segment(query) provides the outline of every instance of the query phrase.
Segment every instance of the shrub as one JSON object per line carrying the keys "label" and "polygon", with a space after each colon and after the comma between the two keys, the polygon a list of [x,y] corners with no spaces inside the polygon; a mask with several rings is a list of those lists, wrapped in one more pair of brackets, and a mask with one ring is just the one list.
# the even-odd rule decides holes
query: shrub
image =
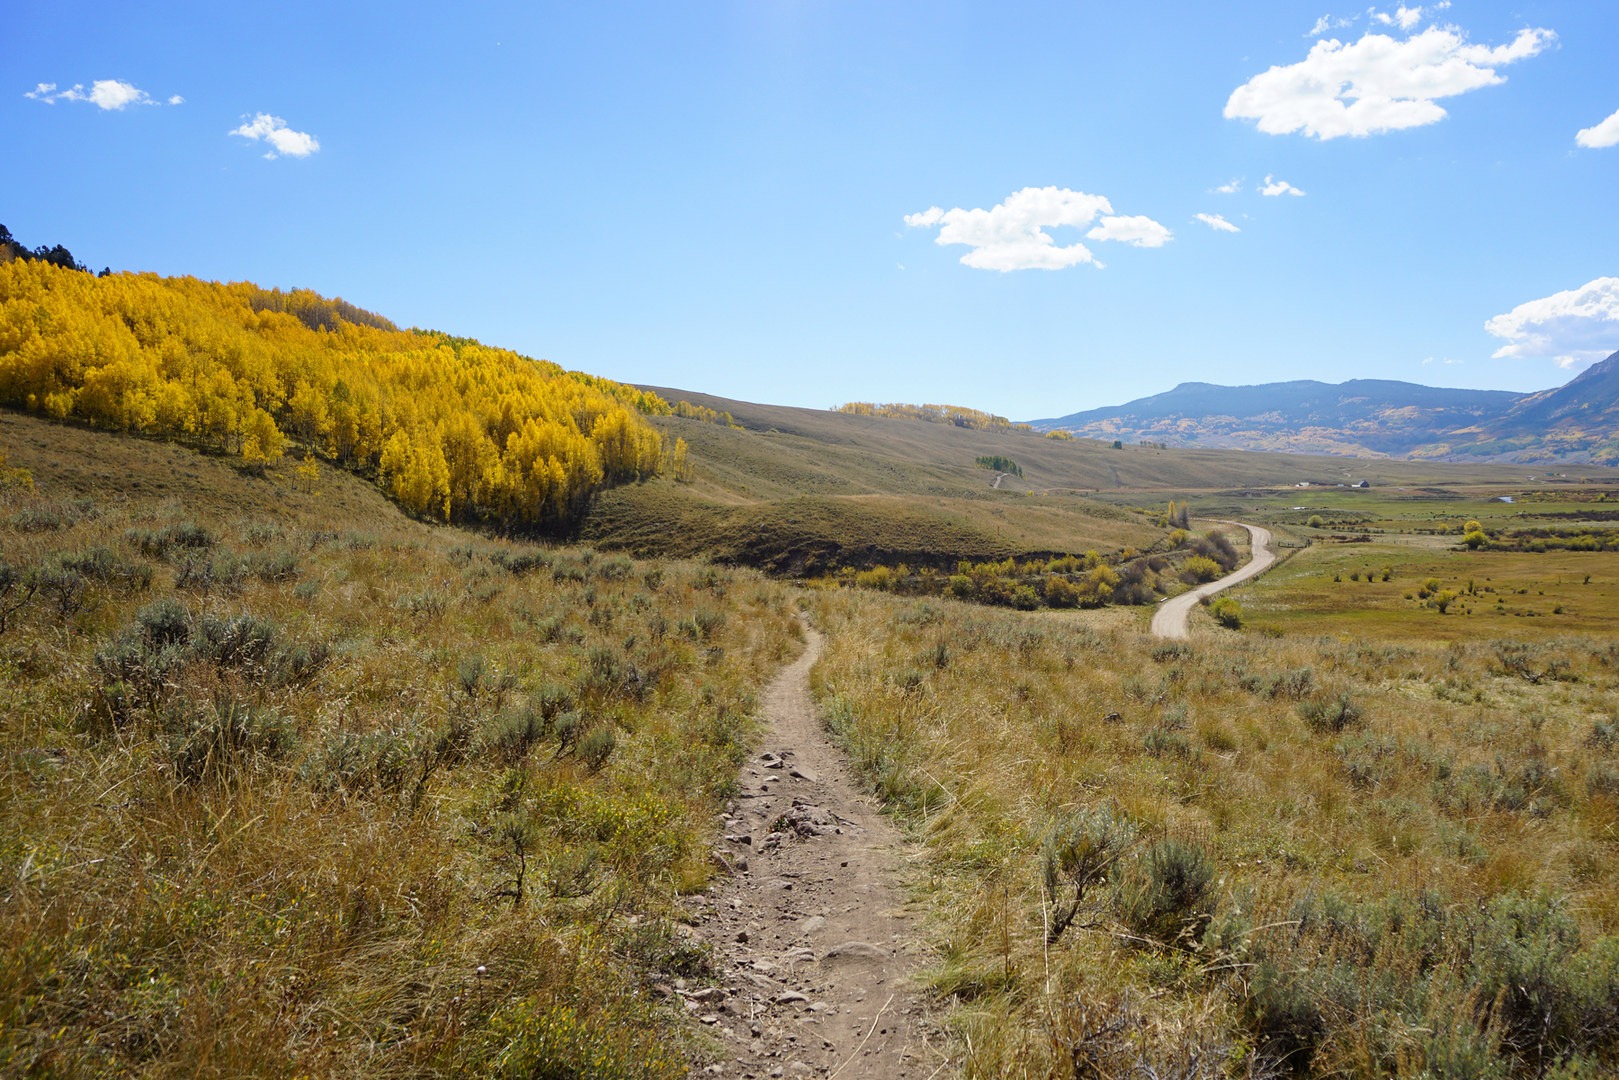
{"label": "shrub", "polygon": [[1047,942],[1055,944],[1081,911],[1088,889],[1104,882],[1113,864],[1123,856],[1133,841],[1134,831],[1128,822],[1118,817],[1106,806],[1060,818],[1047,836],[1042,849],[1042,877],[1051,914],[1047,932]]}
{"label": "shrub", "polygon": [[141,608],[136,615],[136,623],[144,640],[154,647],[185,643],[190,637],[191,615],[182,603],[171,597],[163,597]]}
{"label": "shrub", "polygon": [[191,650],[194,655],[207,659],[222,667],[259,670],[266,673],[280,638],[279,626],[272,620],[248,613],[242,613],[230,618],[209,615],[198,621],[193,628]]}
{"label": "shrub", "polygon": [[506,765],[513,766],[521,763],[544,736],[547,726],[545,717],[532,706],[497,716],[487,737],[487,745]]}
{"label": "shrub", "polygon": [[1306,666],[1267,676],[1248,672],[1240,676],[1237,682],[1247,691],[1270,698],[1280,698],[1303,699],[1315,689],[1313,668]]}
{"label": "shrub", "polygon": [[1197,753],[1185,735],[1178,731],[1165,726],[1155,726],[1147,731],[1143,739],[1143,747],[1147,752],[1156,756],[1169,756],[1192,757]]}
{"label": "shrub", "polygon": [[517,551],[496,550],[489,555],[490,562],[511,574],[519,576],[550,565],[550,558],[544,551],[536,549]]}
{"label": "shrub", "polygon": [[634,564],[630,559],[621,555],[615,555],[599,560],[595,565],[593,572],[597,579],[605,581],[622,581],[631,576],[634,570]]}
{"label": "shrub", "polygon": [[1210,581],[1220,576],[1221,567],[1214,559],[1201,555],[1195,555],[1188,559],[1184,565],[1182,577],[1191,582],[1205,582]]}
{"label": "shrub", "polygon": [[1137,934],[1168,944],[1188,944],[1196,941],[1204,924],[1212,912],[1214,869],[1212,861],[1200,845],[1176,839],[1166,839],[1151,844],[1142,855],[1128,865],[1113,893],[1114,905],[1122,921]]}
{"label": "shrub", "polygon": [[1243,622],[1243,611],[1239,602],[1232,598],[1222,596],[1214,600],[1209,606],[1209,612],[1221,626],[1231,629],[1240,629]]}
{"label": "shrub", "polygon": [[70,617],[82,608],[87,597],[89,582],[83,573],[54,558],[41,565],[30,569],[25,579],[26,586],[32,591],[36,592],[54,607],[58,615],[64,618]]}
{"label": "shrub", "polygon": [[1361,717],[1361,710],[1354,702],[1349,692],[1345,690],[1336,697],[1307,700],[1299,704],[1298,713],[1309,727],[1319,732],[1337,733],[1357,723]]}
{"label": "shrub", "polygon": [[1080,589],[1066,578],[1050,573],[1043,583],[1042,590],[1045,602],[1049,606],[1059,608],[1070,608],[1078,605],[1081,597]]}
{"label": "shrub", "polygon": [[579,741],[575,750],[575,755],[591,773],[599,772],[606,764],[616,747],[617,743],[616,734],[610,726],[600,726],[593,729]]}
{"label": "shrub", "polygon": [[212,548],[217,540],[208,530],[188,520],[157,530],[131,529],[125,533],[125,540],[145,555],[152,557],[165,557],[175,548],[190,551],[199,551]]}
{"label": "shrub", "polygon": [[0,633],[4,633],[9,625],[11,617],[27,605],[33,594],[35,587],[30,585],[25,574],[9,564],[4,559],[0,559]]}
{"label": "shrub", "polygon": [[339,730],[314,750],[300,765],[298,774],[302,781],[318,792],[360,794],[374,789],[389,793],[400,792],[410,776],[416,757],[409,742],[398,732],[384,730],[362,734]]}

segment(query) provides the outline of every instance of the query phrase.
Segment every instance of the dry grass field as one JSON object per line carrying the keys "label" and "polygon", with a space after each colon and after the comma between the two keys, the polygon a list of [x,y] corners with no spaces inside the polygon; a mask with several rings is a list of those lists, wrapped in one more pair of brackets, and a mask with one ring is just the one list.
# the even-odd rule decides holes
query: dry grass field
{"label": "dry grass field", "polygon": [[678,897],[707,883],[712,825],[751,737],[756,689],[798,647],[792,607],[781,588],[749,572],[513,544],[408,521],[365,484],[323,467],[310,479],[289,463],[255,477],[186,450],[2,415],[9,465],[31,470],[37,490],[7,487],[0,519],[0,1062],[3,1075],[486,1075],[600,1077],[684,1075],[694,1030],[668,989],[675,978],[704,976],[709,960],[678,921]]}
{"label": "dry grass field", "polygon": [[[755,693],[797,646],[795,612],[806,607],[827,641],[813,680],[826,722],[909,836],[927,982],[967,1077],[1596,1076],[1619,1070],[1619,552],[1516,549],[1512,531],[1558,523],[1605,529],[1599,486],[1380,489],[1194,491],[1199,514],[1248,515],[1277,529],[1283,561],[1237,593],[1239,630],[1197,613],[1189,643],[1151,640],[1145,606],[1026,613],[858,588],[793,591],[752,571],[571,546],[541,547],[408,520],[359,478],[287,462],[255,475],[220,458],[0,413],[0,446],[36,483],[6,487],[0,523],[0,947],[0,1072],[23,1074],[677,1076],[705,1051],[671,986],[712,977],[712,957],[687,935],[678,898],[707,884],[715,823],[754,735]],[[777,530],[748,557],[816,542],[871,558],[997,537],[1014,549],[1121,548],[1163,536],[1161,488],[1091,498],[866,484],[880,463],[867,446],[845,489],[743,498],[733,481],[654,482],[607,496],[602,541],[653,551],[657,520],[695,522],[682,544],[735,562],[739,535]],[[1471,519],[1487,534],[1476,551],[1461,542]]]}
{"label": "dry grass field", "polygon": [[[928,916],[932,990],[948,1003],[969,1076],[1342,1076],[1474,1077],[1610,1075],[1619,1065],[1619,653],[1614,636],[1619,555],[1448,551],[1431,537],[1405,536],[1406,543],[1312,545],[1237,594],[1247,614],[1241,631],[1199,617],[1189,644],[1148,639],[1143,611],[1011,616],[951,602],[843,592],[818,595],[815,615],[831,643],[816,682],[830,723],[917,844],[915,891]],[[1444,614],[1414,594],[1430,576],[1456,595]]]}

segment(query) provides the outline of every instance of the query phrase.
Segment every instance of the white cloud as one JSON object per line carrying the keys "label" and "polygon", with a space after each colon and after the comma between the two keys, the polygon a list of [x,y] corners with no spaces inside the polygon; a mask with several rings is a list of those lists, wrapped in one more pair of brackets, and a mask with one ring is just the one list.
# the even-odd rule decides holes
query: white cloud
{"label": "white cloud", "polygon": [[257,113],[253,119],[230,131],[228,135],[239,136],[255,141],[262,140],[268,143],[271,148],[263,157],[272,160],[279,155],[306,157],[319,150],[319,142],[313,135],[288,128],[284,120],[266,113]]}
{"label": "white cloud", "polygon": [[1090,249],[1080,242],[1059,246],[1046,229],[1066,227],[1082,228],[1102,219],[1087,235],[1092,240],[1123,242],[1146,247],[1162,246],[1171,236],[1170,231],[1148,217],[1113,217],[1113,207],[1107,197],[1053,187],[1021,189],[990,209],[943,209],[937,206],[903,217],[908,227],[940,229],[935,241],[938,245],[967,245],[972,249],[959,260],[966,266],[987,270],[1058,269],[1089,263],[1100,267]]}
{"label": "white cloud", "polygon": [[1402,4],[1391,14],[1371,9],[1370,14],[1371,18],[1382,25],[1389,26],[1396,26],[1408,32],[1421,22],[1425,11],[1438,11],[1450,7],[1448,0],[1426,9],[1422,6],[1408,7]]}
{"label": "white cloud", "polygon": [[185,100],[181,95],[172,95],[167,100],[167,104],[171,106],[175,106],[183,104]]}
{"label": "white cloud", "polygon": [[1232,180],[1225,184],[1221,185],[1214,189],[1215,192],[1221,194],[1234,194],[1241,191],[1243,181],[1241,177]]}
{"label": "white cloud", "polygon": [[1286,181],[1276,179],[1271,175],[1267,175],[1263,183],[1258,189],[1262,195],[1269,197],[1276,197],[1286,195],[1297,197],[1305,196],[1305,192]]}
{"label": "white cloud", "polygon": [[1588,148],[1604,148],[1619,145],[1619,111],[1617,111],[1597,125],[1579,131],[1576,136],[1577,145]]}
{"label": "white cloud", "polygon": [[1348,135],[1357,137],[1437,123],[1447,115],[1438,100],[1506,81],[1494,69],[1539,54],[1557,38],[1551,30],[1524,28],[1510,44],[1495,47],[1469,44],[1458,29],[1431,27],[1403,41],[1370,32],[1351,45],[1332,39],[1315,42],[1305,60],[1292,65],[1272,67],[1233,91],[1224,109],[1225,118],[1255,120],[1261,133],[1284,134],[1298,132],[1324,140]]}
{"label": "white cloud", "polygon": [[1098,241],[1116,241],[1139,247],[1152,248],[1161,247],[1172,238],[1172,231],[1161,224],[1145,216],[1104,216],[1098,225],[1086,233],[1087,238]]}
{"label": "white cloud", "polygon": [[1491,355],[1496,358],[1551,359],[1563,368],[1598,361],[1619,349],[1619,277],[1602,277],[1577,288],[1521,304],[1509,312],[1490,319],[1484,324],[1487,332],[1508,342]]}
{"label": "white cloud", "polygon": [[1217,231],[1233,233],[1237,233],[1241,231],[1239,227],[1225,219],[1223,215],[1217,214],[1197,213],[1194,218]]}
{"label": "white cloud", "polygon": [[[94,80],[87,92],[82,84],[76,84],[65,90],[59,90],[56,83],[38,83],[33,91],[26,92],[24,97],[50,104],[61,101],[90,103],[105,111],[119,111],[131,105],[156,105],[161,104],[146,92],[127,82],[115,80]],[[176,105],[184,100],[177,95],[168,99],[168,104]]]}

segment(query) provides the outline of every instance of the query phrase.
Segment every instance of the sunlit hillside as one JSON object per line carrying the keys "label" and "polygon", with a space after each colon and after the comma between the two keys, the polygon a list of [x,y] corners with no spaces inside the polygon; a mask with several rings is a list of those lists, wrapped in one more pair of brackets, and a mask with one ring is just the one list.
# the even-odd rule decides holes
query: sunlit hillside
{"label": "sunlit hillside", "polygon": [[412,514],[435,519],[547,528],[575,519],[594,492],[616,483],[681,469],[679,444],[668,447],[643,417],[669,408],[657,395],[442,333],[400,330],[378,315],[310,293],[142,274],[93,275],[39,259],[0,263],[0,402],[54,419],[178,441],[233,456],[254,469],[292,452],[318,457],[376,479],[386,493]]}

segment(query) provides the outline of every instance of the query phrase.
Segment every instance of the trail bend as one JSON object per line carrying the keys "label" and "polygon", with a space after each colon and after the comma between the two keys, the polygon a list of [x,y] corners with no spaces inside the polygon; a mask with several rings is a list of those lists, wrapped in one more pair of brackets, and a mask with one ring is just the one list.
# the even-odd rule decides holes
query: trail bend
{"label": "trail bend", "polygon": [[1184,639],[1188,637],[1188,617],[1193,608],[1203,599],[1254,577],[1270,568],[1276,560],[1270,531],[1260,526],[1233,521],[1249,533],[1251,545],[1251,557],[1249,561],[1226,576],[1170,599],[1159,605],[1151,621],[1151,633],[1156,637],[1167,639]]}

